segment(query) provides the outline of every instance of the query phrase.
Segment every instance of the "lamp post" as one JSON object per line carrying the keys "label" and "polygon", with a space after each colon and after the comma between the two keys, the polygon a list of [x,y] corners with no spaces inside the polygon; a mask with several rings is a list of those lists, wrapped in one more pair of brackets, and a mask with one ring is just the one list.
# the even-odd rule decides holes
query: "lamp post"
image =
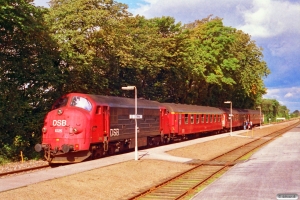
{"label": "lamp post", "polygon": [[256,107],[259,108],[260,112],[260,130],[261,128],[261,120],[262,122],[261,115],[261,106]]}
{"label": "lamp post", "polygon": [[233,117],[232,112],[232,102],[230,101],[226,101],[223,103],[228,104],[230,104],[230,137],[232,134],[232,115]]}
{"label": "lamp post", "polygon": [[138,160],[138,152],[137,137],[137,90],[136,86],[125,86],[127,87],[122,87],[122,90],[135,90],[135,160]]}

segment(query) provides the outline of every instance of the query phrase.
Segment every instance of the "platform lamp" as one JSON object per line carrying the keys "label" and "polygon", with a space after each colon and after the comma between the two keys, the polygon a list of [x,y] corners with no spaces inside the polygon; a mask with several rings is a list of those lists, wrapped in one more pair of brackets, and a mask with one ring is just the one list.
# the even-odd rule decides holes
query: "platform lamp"
{"label": "platform lamp", "polygon": [[260,130],[261,128],[261,120],[262,122],[261,115],[261,106],[256,107],[259,108],[260,112]]}
{"label": "platform lamp", "polygon": [[135,90],[135,160],[138,160],[138,151],[137,136],[137,117],[136,119],[137,113],[137,90],[136,86],[125,86],[127,87],[122,87],[122,90]]}
{"label": "platform lamp", "polygon": [[232,112],[232,102],[230,101],[226,101],[223,103],[228,104],[230,104],[230,137],[232,134],[232,115],[233,117]]}

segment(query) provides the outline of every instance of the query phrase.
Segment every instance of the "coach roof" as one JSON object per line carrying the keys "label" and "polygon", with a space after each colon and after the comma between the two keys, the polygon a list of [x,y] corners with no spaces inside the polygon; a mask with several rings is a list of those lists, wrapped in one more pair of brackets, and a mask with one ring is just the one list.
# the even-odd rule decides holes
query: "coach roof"
{"label": "coach roof", "polygon": [[183,104],[167,103],[162,103],[162,105],[170,112],[179,113],[183,113],[200,114],[220,114],[224,113],[223,111],[218,108],[206,106],[202,106],[192,105]]}

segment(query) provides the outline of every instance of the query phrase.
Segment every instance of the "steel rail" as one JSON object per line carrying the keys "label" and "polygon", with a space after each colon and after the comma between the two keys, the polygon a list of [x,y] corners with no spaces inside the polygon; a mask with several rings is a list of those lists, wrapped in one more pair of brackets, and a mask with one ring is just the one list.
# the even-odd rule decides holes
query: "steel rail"
{"label": "steel rail", "polygon": [[47,164],[45,165],[37,166],[35,167],[25,168],[17,170],[16,170],[5,172],[0,173],[0,178],[6,176],[16,174],[14,175],[19,174],[25,172],[32,171],[36,170],[50,167],[51,166]]}

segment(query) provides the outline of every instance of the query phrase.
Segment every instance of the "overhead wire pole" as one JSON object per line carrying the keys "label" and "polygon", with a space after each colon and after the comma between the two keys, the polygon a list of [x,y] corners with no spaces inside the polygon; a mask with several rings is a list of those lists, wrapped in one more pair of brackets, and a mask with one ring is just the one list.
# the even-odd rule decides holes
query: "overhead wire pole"
{"label": "overhead wire pole", "polygon": [[138,149],[137,134],[137,90],[136,86],[125,86],[127,87],[122,87],[122,90],[135,90],[135,114],[134,118],[135,120],[135,160],[138,160]]}

